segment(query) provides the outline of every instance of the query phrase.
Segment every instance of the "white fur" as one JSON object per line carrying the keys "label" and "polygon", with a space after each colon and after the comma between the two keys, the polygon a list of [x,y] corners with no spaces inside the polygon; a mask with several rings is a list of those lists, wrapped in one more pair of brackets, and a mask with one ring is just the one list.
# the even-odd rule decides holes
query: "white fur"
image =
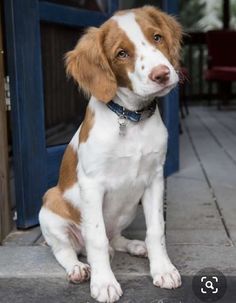
{"label": "white fur", "polygon": [[[163,212],[163,168],[167,146],[167,131],[161,119],[158,109],[152,117],[138,123],[129,122],[127,126],[127,132],[125,136],[119,136],[118,117],[106,105],[91,97],[88,107],[94,112],[94,124],[85,143],[78,144],[78,132],[70,143],[77,152],[79,160],[77,170],[79,181],[64,193],[64,197],[80,210],[82,218],[81,225],[72,227],[79,240],[82,234],[83,240],[77,250],[81,250],[84,240],[87,253],[88,262],[91,268],[91,295],[100,302],[116,302],[123,293],[111,269],[109,259],[109,243],[115,250],[128,252],[135,255],[148,256],[150,261],[150,269],[154,285],[172,289],[181,285],[180,275],[170,261],[166,251],[165,244]],[[129,75],[136,92],[119,87],[115,99],[119,103],[131,109],[137,108],[137,100],[141,102],[149,101],[153,96],[157,96],[161,89],[158,84],[155,84],[147,77],[153,67],[159,64],[164,64],[168,66],[171,72],[170,81],[172,86],[176,84],[177,78],[174,69],[166,58],[158,51],[153,53],[153,47],[148,43],[134,17],[133,13],[125,15],[113,17],[127,34],[129,38],[135,45],[138,56],[144,55],[146,59],[145,63],[146,69],[142,71],[138,59],[135,66],[135,71]],[[43,207],[40,213],[40,220],[42,231],[49,245],[51,245],[58,261],[67,271],[72,281],[82,281],[89,271],[88,266],[77,259],[75,249],[68,239],[66,231],[71,222],[66,221]],[[135,216],[138,203],[142,199],[147,227],[147,234],[145,243],[141,241],[129,240],[121,236],[122,231],[130,224]],[[146,42],[146,47],[142,46],[142,41]]]}

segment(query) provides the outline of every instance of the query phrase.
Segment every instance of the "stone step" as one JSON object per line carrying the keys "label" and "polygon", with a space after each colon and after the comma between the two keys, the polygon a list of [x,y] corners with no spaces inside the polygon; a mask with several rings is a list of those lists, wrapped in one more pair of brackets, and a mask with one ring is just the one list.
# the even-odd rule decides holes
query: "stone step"
{"label": "stone step", "polygon": [[[112,267],[118,280],[123,288],[124,294],[119,302],[129,303],[133,302],[148,303],[174,303],[185,302],[189,303],[200,302],[193,293],[192,288],[192,278],[198,271],[206,267],[213,267],[223,272],[227,279],[228,286],[226,295],[219,302],[234,303],[236,296],[236,269],[235,264],[236,256],[235,247],[220,246],[186,245],[170,245],[168,248],[170,257],[181,272],[183,283],[182,287],[176,290],[166,290],[154,287],[149,272],[148,259],[134,257],[123,253],[116,253],[112,261]],[[64,270],[58,265],[51,252],[49,247],[33,246],[26,247],[0,247],[0,302],[5,303],[51,302],[63,303],[66,302],[86,303],[95,301],[90,298],[89,291],[89,282],[78,285],[73,285],[68,283]],[[80,260],[86,262],[85,258]]]}
{"label": "stone step", "polygon": [[[51,252],[50,247],[38,246],[28,246],[26,247],[0,247],[0,279],[9,278],[38,278],[42,277],[55,278],[60,278],[65,279],[66,277],[64,270],[60,267]],[[236,276],[236,252],[235,247],[227,246],[217,246],[211,245],[207,246],[201,245],[187,245],[182,244],[178,245],[169,245],[168,249],[169,255],[172,261],[180,271],[182,275],[188,276],[192,276],[197,273],[200,269],[207,267],[212,267],[221,271],[228,276]],[[116,252],[112,262],[112,267],[116,275],[121,277],[138,276],[149,276],[149,269],[148,260],[145,258],[140,258],[128,255],[128,254]],[[85,263],[87,259],[83,257],[79,259]]]}

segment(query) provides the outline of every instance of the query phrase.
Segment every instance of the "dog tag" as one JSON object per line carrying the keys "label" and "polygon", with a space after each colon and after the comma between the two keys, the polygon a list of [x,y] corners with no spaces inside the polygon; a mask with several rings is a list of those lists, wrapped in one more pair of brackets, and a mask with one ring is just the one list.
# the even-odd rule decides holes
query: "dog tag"
{"label": "dog tag", "polygon": [[126,132],[127,122],[127,120],[125,116],[121,116],[118,118],[119,128],[119,135],[121,136],[125,136]]}

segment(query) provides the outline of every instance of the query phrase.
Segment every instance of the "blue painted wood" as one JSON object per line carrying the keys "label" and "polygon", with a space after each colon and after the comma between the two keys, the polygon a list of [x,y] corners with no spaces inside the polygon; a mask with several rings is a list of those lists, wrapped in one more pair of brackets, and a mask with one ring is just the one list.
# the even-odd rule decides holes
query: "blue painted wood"
{"label": "blue painted wood", "polygon": [[179,0],[162,0],[162,9],[168,13],[172,15],[176,15],[177,16],[179,12]]}
{"label": "blue painted wood", "polygon": [[48,2],[43,1],[39,3],[40,11],[40,19],[43,21],[51,22],[59,24],[63,24],[69,26],[78,27],[99,26],[106,21],[109,15],[105,13],[94,11],[90,11],[88,10],[75,8]]}
{"label": "blue painted wood", "polygon": [[53,185],[54,187],[57,182],[60,165],[65,149],[67,145],[58,145],[60,146],[56,146],[48,148],[47,149],[47,184],[48,188],[52,187]]}
{"label": "blue painted wood", "polygon": [[116,11],[119,9],[119,0],[113,0],[111,1],[112,0],[108,1],[108,14],[111,15]]}
{"label": "blue painted wood", "polygon": [[[168,130],[169,137],[168,138],[168,149],[166,162],[165,169],[165,175],[166,177],[175,172],[179,169],[179,99],[178,88],[177,88],[164,98],[163,104],[164,106],[164,121],[166,126]],[[179,0],[163,0],[162,6],[163,10],[172,15],[178,15]]]}
{"label": "blue painted wood", "polygon": [[38,8],[38,1],[34,0],[26,0],[22,1],[14,0],[4,0],[4,6],[5,12],[8,66],[10,81],[11,98],[12,104],[11,117],[13,141],[14,169],[15,176],[17,219],[17,228],[25,228],[38,224],[38,212],[40,208],[42,195],[45,191],[47,185],[46,180],[46,154],[44,130],[44,113],[43,90],[41,69],[40,36]]}
{"label": "blue painted wood", "polygon": [[168,130],[168,147],[165,168],[165,177],[166,177],[177,171],[179,168],[179,109],[178,90],[178,86],[177,88],[164,98],[163,102],[164,106],[164,113],[163,118],[166,126]]}

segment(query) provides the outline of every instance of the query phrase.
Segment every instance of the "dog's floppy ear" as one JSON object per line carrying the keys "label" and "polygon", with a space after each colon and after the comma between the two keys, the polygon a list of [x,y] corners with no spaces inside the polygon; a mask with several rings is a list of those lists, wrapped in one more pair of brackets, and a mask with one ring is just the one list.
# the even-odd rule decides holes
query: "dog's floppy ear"
{"label": "dog's floppy ear", "polygon": [[144,6],[144,10],[154,21],[163,31],[169,47],[170,60],[174,67],[177,68],[179,67],[181,45],[183,32],[182,27],[178,21],[173,17],[167,14],[152,6]]}
{"label": "dog's floppy ear", "polygon": [[65,57],[66,62],[66,70],[68,75],[73,77],[78,83],[81,88],[87,95],[91,95],[95,96],[99,100],[105,102],[109,102],[115,96],[117,88],[117,84],[116,79],[111,69],[107,59],[104,53],[102,45],[102,39],[103,39],[101,30],[98,28],[90,28],[87,32],[78,42],[74,50],[68,52]]}

